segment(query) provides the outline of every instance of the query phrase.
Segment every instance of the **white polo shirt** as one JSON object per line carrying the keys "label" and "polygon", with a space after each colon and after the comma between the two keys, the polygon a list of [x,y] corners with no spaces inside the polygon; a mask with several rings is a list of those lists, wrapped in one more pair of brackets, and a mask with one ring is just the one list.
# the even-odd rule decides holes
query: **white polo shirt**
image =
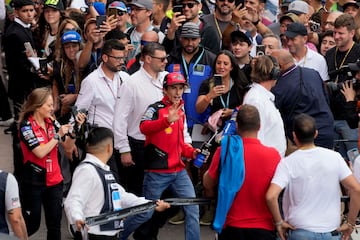
{"label": "white polo shirt", "polygon": [[320,75],[323,81],[326,81],[330,79],[328,73],[328,67],[325,58],[320,54],[314,51],[307,47],[307,51],[305,57],[300,60],[301,61],[296,61],[296,59],[293,60],[295,60],[295,64],[302,67],[305,67],[316,70]]}

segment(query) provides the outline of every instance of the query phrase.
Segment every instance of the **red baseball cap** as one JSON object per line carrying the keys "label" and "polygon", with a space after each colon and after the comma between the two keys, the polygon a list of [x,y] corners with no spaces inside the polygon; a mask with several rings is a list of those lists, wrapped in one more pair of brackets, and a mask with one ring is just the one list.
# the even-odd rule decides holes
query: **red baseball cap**
{"label": "red baseball cap", "polygon": [[174,72],[167,74],[164,79],[163,86],[164,87],[165,87],[173,85],[180,84],[187,85],[187,83],[184,77],[181,73],[177,72]]}

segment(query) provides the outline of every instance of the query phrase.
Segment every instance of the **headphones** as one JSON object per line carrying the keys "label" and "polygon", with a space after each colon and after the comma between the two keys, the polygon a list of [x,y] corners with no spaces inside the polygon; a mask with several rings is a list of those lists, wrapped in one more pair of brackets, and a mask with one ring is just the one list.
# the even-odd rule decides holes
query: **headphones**
{"label": "headphones", "polygon": [[280,70],[279,65],[277,61],[274,57],[270,55],[265,55],[268,56],[270,58],[273,64],[273,67],[270,73],[269,74],[269,78],[272,80],[278,80],[278,77],[279,79],[281,73]]}

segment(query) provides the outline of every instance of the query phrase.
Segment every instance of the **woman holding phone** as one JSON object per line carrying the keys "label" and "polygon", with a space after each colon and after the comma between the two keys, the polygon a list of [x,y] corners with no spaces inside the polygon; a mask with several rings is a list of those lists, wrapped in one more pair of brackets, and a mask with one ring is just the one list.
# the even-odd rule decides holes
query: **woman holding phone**
{"label": "woman holding phone", "polygon": [[[24,103],[19,119],[20,124],[19,128],[20,142],[21,149],[23,153],[23,172],[21,181],[21,202],[23,213],[29,236],[33,234],[39,229],[41,217],[41,207],[43,205],[47,230],[47,239],[57,240],[61,240],[61,227],[62,209],[63,187],[63,178],[59,164],[58,157],[58,144],[60,143],[71,150],[74,146],[74,136],[68,137],[71,126],[70,124],[60,125],[57,121],[52,119],[53,111],[53,100],[50,88],[37,88],[30,93],[28,100]],[[85,115],[78,115],[77,120],[85,120]]]}
{"label": "woman holding phone", "polygon": [[198,113],[202,113],[208,109],[210,109],[210,115],[221,109],[223,110],[221,116],[222,120],[228,120],[233,112],[234,108],[242,104],[243,98],[250,84],[243,72],[239,67],[233,54],[227,50],[222,50],[217,55],[214,64],[214,76],[206,80],[201,84],[196,104],[196,109]]}

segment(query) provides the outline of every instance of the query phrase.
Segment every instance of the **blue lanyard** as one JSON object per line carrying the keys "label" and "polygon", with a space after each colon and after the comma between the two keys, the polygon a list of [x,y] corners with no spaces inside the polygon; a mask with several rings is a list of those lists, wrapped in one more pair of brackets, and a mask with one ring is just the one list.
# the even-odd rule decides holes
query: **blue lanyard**
{"label": "blue lanyard", "polygon": [[[187,67],[187,64],[183,55],[183,54],[181,55],[184,69],[186,76],[187,81],[189,84],[189,73],[190,75],[193,71],[194,67],[198,64],[202,57],[204,53],[204,49],[202,49],[202,51],[200,55],[198,57],[194,63],[193,68],[192,68],[190,73]],[[190,62],[189,67],[191,63],[192,62]]]}
{"label": "blue lanyard", "polygon": [[223,107],[225,108],[229,108],[229,101],[231,89],[233,85],[233,82],[231,77],[230,80],[230,85],[227,97],[226,104],[225,106],[225,104],[222,96],[220,96],[220,99]]}

